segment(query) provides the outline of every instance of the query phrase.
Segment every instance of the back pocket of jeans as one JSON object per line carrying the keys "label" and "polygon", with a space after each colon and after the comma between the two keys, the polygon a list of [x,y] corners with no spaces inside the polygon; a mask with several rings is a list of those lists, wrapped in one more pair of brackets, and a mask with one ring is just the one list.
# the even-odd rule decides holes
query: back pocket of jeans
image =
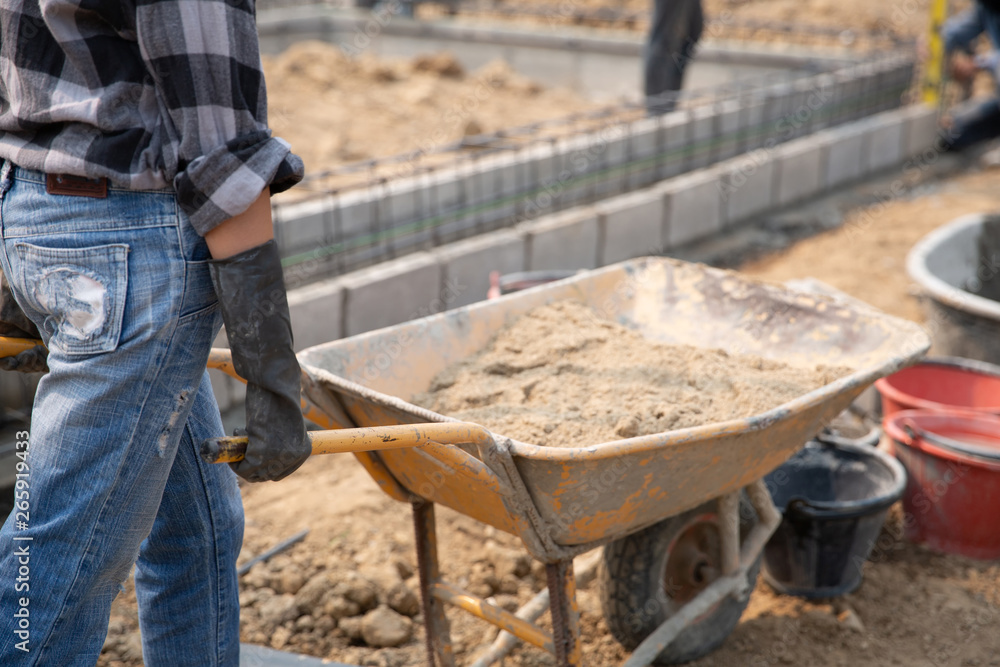
{"label": "back pocket of jeans", "polygon": [[47,338],[49,349],[69,355],[85,355],[113,351],[117,346],[121,330],[127,287],[127,267],[128,245],[114,244],[80,248],[48,248],[22,242],[14,245],[20,264],[21,284],[30,308],[35,310],[42,320],[42,329]]}

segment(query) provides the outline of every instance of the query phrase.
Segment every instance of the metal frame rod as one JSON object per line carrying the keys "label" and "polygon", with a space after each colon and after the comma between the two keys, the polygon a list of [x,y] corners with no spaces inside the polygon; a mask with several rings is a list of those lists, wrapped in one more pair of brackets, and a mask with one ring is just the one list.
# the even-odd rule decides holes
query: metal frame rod
{"label": "metal frame rod", "polygon": [[440,579],[440,572],[437,554],[437,542],[434,504],[426,501],[419,501],[412,503],[422,607],[424,618],[429,667],[434,667],[438,664],[442,667],[455,667],[456,663],[450,637],[449,624],[442,604],[431,593],[431,589]]}
{"label": "metal frame rod", "polygon": [[572,560],[564,560],[545,565],[550,599],[550,607],[557,667],[582,667],[582,645],[579,624],[579,616]]}
{"label": "metal frame rod", "polygon": [[439,581],[431,586],[431,594],[437,599],[457,607],[481,619],[510,632],[526,642],[551,653],[555,652],[552,636],[537,626],[494,604],[488,602],[446,581]]}
{"label": "metal frame rod", "polygon": [[[491,646],[472,663],[469,667],[488,667],[502,660],[517,646],[520,638],[504,629],[498,636]],[[550,601],[548,589],[546,587],[515,613],[516,617],[528,622],[534,622],[549,609]]]}
{"label": "metal frame rod", "polygon": [[748,570],[757,558],[781,521],[781,516],[774,504],[763,480],[758,480],[744,488],[758,516],[758,522],[753,528],[741,546],[740,565],[742,570]]}
{"label": "metal frame rod", "polygon": [[740,524],[739,508],[740,504],[739,492],[724,495],[718,499],[718,503],[721,527],[721,545],[722,573],[726,576],[735,575],[740,569],[740,536],[739,532]]}

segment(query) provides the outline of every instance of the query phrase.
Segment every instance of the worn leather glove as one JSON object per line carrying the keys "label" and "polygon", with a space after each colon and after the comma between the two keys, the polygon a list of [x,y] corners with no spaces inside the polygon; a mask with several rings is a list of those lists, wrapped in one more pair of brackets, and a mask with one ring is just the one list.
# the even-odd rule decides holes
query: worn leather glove
{"label": "worn leather glove", "polygon": [[271,241],[228,258],[210,261],[210,270],[215,290],[220,302],[235,369],[247,382],[246,404],[248,444],[244,460],[230,465],[237,474],[251,482],[279,480],[296,470],[312,454],[300,408],[300,368],[292,349],[292,333],[280,259],[275,241]]}
{"label": "worn leather glove", "polygon": [[[5,275],[0,272],[0,336],[33,339],[39,339],[40,335],[36,326],[24,313],[14,298]],[[27,373],[34,372],[47,372],[47,349],[40,344],[30,349],[10,357],[0,358],[0,369],[7,370],[14,370]]]}

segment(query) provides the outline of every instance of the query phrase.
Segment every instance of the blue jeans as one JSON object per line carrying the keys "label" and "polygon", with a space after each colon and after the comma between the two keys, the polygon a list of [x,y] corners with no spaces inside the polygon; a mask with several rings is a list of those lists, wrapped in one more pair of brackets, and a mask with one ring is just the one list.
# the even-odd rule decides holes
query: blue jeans
{"label": "blue jeans", "polygon": [[34,404],[21,502],[0,530],[0,665],[94,665],[105,640],[111,604],[134,563],[145,665],[238,666],[239,640],[238,588],[235,563],[242,542],[243,512],[235,474],[226,466],[204,464],[196,451],[202,439],[224,433],[204,364],[222,322],[207,265],[208,248],[178,209],[171,191],[139,192],[109,188],[106,199],[46,194],[44,174],[6,166],[0,174],[1,264],[19,304],[39,328],[48,347],[50,372],[41,379]]}

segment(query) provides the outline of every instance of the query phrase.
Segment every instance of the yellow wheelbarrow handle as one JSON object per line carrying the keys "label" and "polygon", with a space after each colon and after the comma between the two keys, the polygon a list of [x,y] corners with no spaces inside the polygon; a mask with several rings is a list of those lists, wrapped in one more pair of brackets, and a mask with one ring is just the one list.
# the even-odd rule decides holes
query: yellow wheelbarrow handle
{"label": "yellow wheelbarrow handle", "polygon": [[[432,444],[455,444],[492,442],[492,435],[484,428],[476,424],[459,422],[407,425],[314,431],[308,434],[311,441],[313,455],[337,453],[372,451],[416,447]],[[200,453],[203,459],[210,463],[237,462],[243,459],[248,441],[247,436],[232,436],[207,439],[202,443]]]}
{"label": "yellow wheelbarrow handle", "polygon": [[[476,424],[459,422],[421,424],[317,431],[309,433],[314,455],[321,454],[374,451],[417,447],[432,444],[492,444],[492,435],[484,428]],[[232,436],[207,439],[202,443],[200,452],[203,459],[211,463],[237,462],[243,459],[249,439],[244,436]],[[40,340],[9,337],[0,337],[0,358],[16,355],[44,343]],[[233,367],[231,353],[228,349],[213,348],[207,365],[242,380]]]}
{"label": "yellow wheelbarrow handle", "polygon": [[20,353],[31,349],[39,345],[44,345],[43,340],[15,337],[6,337],[0,336],[0,358],[15,356]]}

